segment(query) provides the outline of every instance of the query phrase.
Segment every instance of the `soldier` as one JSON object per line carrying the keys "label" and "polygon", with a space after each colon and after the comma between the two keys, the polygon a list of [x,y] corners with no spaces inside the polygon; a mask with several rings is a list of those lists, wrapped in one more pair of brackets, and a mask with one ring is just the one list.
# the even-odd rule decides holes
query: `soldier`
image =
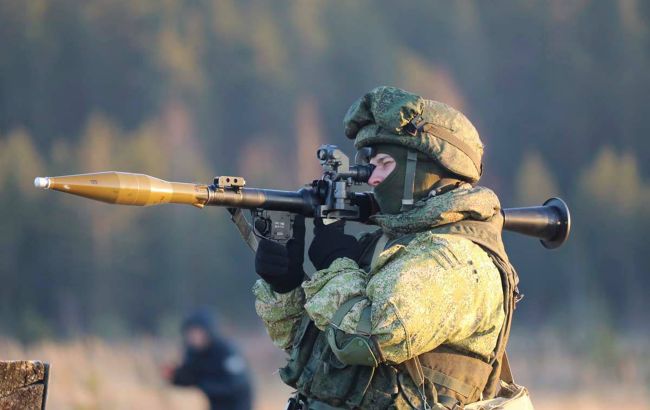
{"label": "soldier", "polygon": [[185,347],[185,356],[182,364],[172,368],[164,369],[165,377],[173,384],[179,386],[194,386],[200,389],[207,397],[211,410],[250,410],[252,406],[252,389],[246,362],[239,352],[217,332],[212,316],[207,309],[200,309],[190,314],[184,321],[181,328]]}
{"label": "soldier", "polygon": [[289,407],[308,409],[368,408],[420,409],[503,408],[532,409],[526,390],[513,384],[504,354],[516,296],[516,274],[507,258],[501,239],[502,219],[498,197],[491,190],[475,185],[481,176],[483,147],[476,129],[462,113],[448,106],[393,87],[377,87],[354,103],[344,118],[346,136],[355,140],[356,149],[371,147],[370,162],[376,166],[369,180],[380,211],[369,220],[381,228],[358,239],[345,233],[339,222],[327,226],[316,219],[313,239],[308,254],[317,271],[310,279],[303,271],[304,221],[297,219],[294,238],[285,245],[261,240],[255,259],[259,279],[254,286],[257,314],[262,318],[275,345],[289,352],[289,363],[279,372],[284,382],[297,390]]}

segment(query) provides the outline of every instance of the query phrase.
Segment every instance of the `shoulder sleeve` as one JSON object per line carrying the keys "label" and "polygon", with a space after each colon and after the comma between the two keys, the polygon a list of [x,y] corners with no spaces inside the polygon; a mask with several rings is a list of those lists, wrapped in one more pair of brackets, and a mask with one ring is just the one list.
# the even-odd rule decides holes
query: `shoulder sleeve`
{"label": "shoulder sleeve", "polygon": [[371,317],[372,333],[376,338],[387,362],[399,363],[431,350],[444,343],[461,345],[473,340],[471,336],[478,332],[492,333],[494,337],[481,337],[479,343],[466,347],[479,354],[489,355],[494,347],[503,319],[503,298],[499,273],[489,257],[480,247],[466,239],[449,235],[436,235],[427,232],[420,234],[407,246],[395,251],[388,250],[383,253],[392,253],[385,263],[378,268],[368,283],[367,294],[371,304]]}
{"label": "shoulder sleeve", "polygon": [[356,262],[348,258],[339,258],[334,261],[329,268],[317,271],[310,280],[303,282],[302,286],[304,290],[306,298],[305,308],[310,317],[319,329],[325,330],[330,323],[334,315],[340,307],[350,299],[360,296],[364,296],[367,283],[366,273],[358,267]]}
{"label": "shoulder sleeve", "polygon": [[255,284],[253,288],[253,292],[256,298],[255,305],[256,311],[258,315],[264,323],[268,333],[275,345],[280,348],[286,349],[290,346],[297,327],[304,312],[304,308],[305,298],[303,289],[300,286],[290,292],[282,294],[273,291],[265,281],[259,279]]}

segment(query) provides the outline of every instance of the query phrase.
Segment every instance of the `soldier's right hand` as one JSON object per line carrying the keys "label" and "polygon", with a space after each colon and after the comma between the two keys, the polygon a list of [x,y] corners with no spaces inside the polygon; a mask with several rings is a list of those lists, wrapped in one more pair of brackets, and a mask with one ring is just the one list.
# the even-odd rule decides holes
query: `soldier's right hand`
{"label": "soldier's right hand", "polygon": [[314,236],[308,252],[311,261],[316,269],[320,270],[328,268],[335,259],[345,257],[357,261],[360,254],[360,249],[358,241],[355,237],[344,233],[345,221],[341,220],[325,226],[321,218],[314,218]]}
{"label": "soldier's right hand", "polygon": [[294,289],[302,283],[305,274],[303,269],[304,257],[304,242],[305,232],[304,217],[300,216],[296,216],[294,221],[293,230],[293,237],[286,245],[266,239],[261,239],[259,243],[255,258],[255,268],[258,275],[269,284],[274,291],[280,293],[286,293]]}

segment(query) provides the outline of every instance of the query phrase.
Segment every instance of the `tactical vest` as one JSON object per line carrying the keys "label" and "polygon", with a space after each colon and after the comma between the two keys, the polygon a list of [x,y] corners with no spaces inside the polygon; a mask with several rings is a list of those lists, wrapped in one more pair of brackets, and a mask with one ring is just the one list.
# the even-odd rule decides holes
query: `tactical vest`
{"label": "tactical vest", "polygon": [[[377,367],[344,364],[333,354],[326,337],[305,314],[293,340],[288,364],[279,371],[283,381],[296,389],[300,398],[307,404],[306,408],[327,410],[345,408],[390,409],[421,409],[429,407],[443,409],[462,409],[465,404],[494,397],[497,392],[500,379],[512,382],[505,352],[515,303],[517,299],[517,274],[508,261],[501,239],[501,222],[500,215],[489,222],[466,221],[440,226],[430,230],[436,234],[448,234],[459,235],[481,246],[491,257],[501,276],[505,314],[505,320],[489,362],[443,345],[398,365],[381,364]],[[359,239],[363,250],[358,265],[367,271],[379,252],[397,244],[407,245],[415,235],[408,235],[386,242],[380,230]]]}

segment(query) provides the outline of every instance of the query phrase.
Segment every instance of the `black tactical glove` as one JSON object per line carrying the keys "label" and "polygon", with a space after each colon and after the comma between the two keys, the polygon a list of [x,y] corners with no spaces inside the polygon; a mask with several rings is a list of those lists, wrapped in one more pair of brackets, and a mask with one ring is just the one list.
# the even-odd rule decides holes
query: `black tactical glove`
{"label": "black tactical glove", "polygon": [[258,275],[269,284],[274,291],[280,293],[286,293],[294,289],[300,285],[303,280],[305,274],[303,269],[304,255],[304,244],[305,230],[304,217],[299,215],[295,217],[293,228],[293,238],[285,245],[266,239],[261,239],[259,243],[255,258],[255,268]]}
{"label": "black tactical glove", "polygon": [[360,251],[360,247],[357,240],[354,236],[345,234],[344,231],[345,221],[339,221],[325,226],[320,218],[314,219],[314,238],[310,246],[308,253],[311,261],[317,270],[328,268],[336,258],[346,257],[356,261],[359,257]]}
{"label": "black tactical glove", "polygon": [[376,201],[373,194],[370,192],[365,192],[353,196],[351,201],[353,205],[357,205],[359,208],[359,223],[368,223],[370,216],[374,215],[380,211],[379,206]]}

